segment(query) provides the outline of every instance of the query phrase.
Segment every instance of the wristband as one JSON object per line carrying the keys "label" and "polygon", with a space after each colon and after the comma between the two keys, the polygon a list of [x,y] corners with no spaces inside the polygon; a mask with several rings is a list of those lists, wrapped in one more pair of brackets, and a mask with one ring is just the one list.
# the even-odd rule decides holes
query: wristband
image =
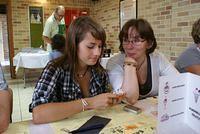
{"label": "wristband", "polygon": [[137,67],[137,63],[135,62],[124,62],[124,66],[127,66],[125,65],[130,66]]}
{"label": "wristband", "polygon": [[82,111],[83,111],[87,110],[84,108],[89,105],[87,101],[85,99],[81,99],[82,105]]}

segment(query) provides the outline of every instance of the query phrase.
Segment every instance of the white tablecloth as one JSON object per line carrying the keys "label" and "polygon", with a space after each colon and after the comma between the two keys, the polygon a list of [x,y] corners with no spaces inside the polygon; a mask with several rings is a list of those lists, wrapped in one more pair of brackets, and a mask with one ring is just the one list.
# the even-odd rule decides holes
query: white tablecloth
{"label": "white tablecloth", "polygon": [[[31,69],[38,68],[44,68],[49,61],[50,60],[49,57],[49,52],[43,51],[35,53],[33,53],[19,52],[13,59],[13,63],[15,67],[16,65],[16,72],[18,71],[19,67]],[[110,57],[105,57],[101,59],[101,64],[105,69],[107,63],[110,58]],[[113,55],[110,56],[112,57]]]}
{"label": "white tablecloth", "polygon": [[110,58],[111,57],[105,57],[101,59],[101,64],[106,70],[106,65],[108,61]]}
{"label": "white tablecloth", "polygon": [[13,63],[15,67],[16,65],[16,72],[18,71],[19,67],[31,69],[34,68],[44,68],[48,62],[49,60],[49,53],[50,52],[42,51],[37,53],[33,53],[19,52],[13,59]]}
{"label": "white tablecloth", "polygon": [[[44,68],[46,66],[50,59],[49,52],[45,51],[39,51],[37,52],[32,53],[30,52],[19,52],[13,59],[13,63],[15,67],[16,65],[15,71],[17,72],[19,68],[20,67],[24,68],[24,87],[26,87],[26,82],[25,69],[29,69]],[[101,59],[101,64],[105,69],[107,63],[110,58],[110,57],[106,57]],[[113,55],[110,56],[112,57]]]}
{"label": "white tablecloth", "polygon": [[115,54],[111,54],[110,57],[103,57],[101,60],[101,64],[106,70],[106,65],[109,59],[115,55],[119,53],[113,53]]}

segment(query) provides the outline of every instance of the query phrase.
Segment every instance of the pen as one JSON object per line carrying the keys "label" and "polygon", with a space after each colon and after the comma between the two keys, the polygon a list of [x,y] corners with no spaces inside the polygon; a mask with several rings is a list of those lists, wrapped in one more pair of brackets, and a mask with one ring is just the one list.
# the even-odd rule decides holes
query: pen
{"label": "pen", "polygon": [[95,125],[90,126],[83,128],[74,130],[69,133],[72,134],[76,134],[76,133],[88,131],[96,129],[103,128],[104,126],[104,124],[97,124]]}

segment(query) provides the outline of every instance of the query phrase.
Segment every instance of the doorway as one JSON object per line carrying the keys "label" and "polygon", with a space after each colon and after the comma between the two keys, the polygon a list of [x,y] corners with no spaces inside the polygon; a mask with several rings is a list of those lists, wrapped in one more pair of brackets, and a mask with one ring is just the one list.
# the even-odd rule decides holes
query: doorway
{"label": "doorway", "polygon": [[65,18],[64,16],[65,20],[66,30],[67,33],[67,30],[71,22],[75,19],[80,16],[84,16],[84,15],[88,16],[89,14],[89,9],[87,8],[73,8],[67,9],[66,7],[65,12]]}
{"label": "doorway", "polygon": [[9,56],[9,52],[8,37],[8,33],[7,18],[7,14],[6,10],[7,12],[6,5],[4,4],[0,4],[0,61],[2,66],[10,66]]}
{"label": "doorway", "polygon": [[10,76],[12,77],[10,78],[14,78],[16,77],[15,73],[15,69],[13,65],[13,61],[12,60],[14,56],[14,51],[13,38],[12,17],[12,13],[11,0],[6,0],[8,1],[0,1],[0,17],[1,15],[0,21],[1,25],[0,23],[0,64],[2,61],[2,63],[6,69],[6,73]]}

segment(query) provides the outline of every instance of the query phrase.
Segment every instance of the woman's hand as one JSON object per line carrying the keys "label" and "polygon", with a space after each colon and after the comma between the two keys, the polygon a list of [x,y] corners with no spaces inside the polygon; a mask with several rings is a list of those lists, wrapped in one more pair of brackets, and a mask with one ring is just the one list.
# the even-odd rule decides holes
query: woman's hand
{"label": "woman's hand", "polygon": [[114,94],[117,96],[114,100],[113,98],[113,102],[114,104],[118,104],[125,98],[125,94],[126,95],[124,91],[121,91],[117,92],[113,92],[113,94]]}
{"label": "woman's hand", "polygon": [[120,94],[108,93],[105,93],[98,95],[91,98],[88,98],[87,100],[89,104],[89,109],[101,109],[109,107],[117,104],[124,98],[124,94]]}
{"label": "woman's hand", "polygon": [[124,62],[125,63],[136,63],[138,62],[134,59],[130,57],[125,57]]}

